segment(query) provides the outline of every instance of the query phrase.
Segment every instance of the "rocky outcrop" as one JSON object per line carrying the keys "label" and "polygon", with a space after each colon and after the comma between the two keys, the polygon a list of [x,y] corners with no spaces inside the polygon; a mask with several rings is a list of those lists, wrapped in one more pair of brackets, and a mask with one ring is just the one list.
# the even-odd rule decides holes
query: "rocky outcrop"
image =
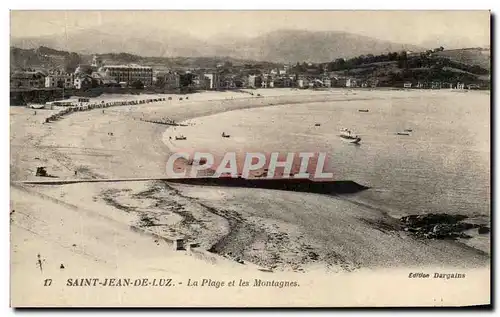
{"label": "rocky outcrop", "polygon": [[463,221],[469,217],[462,215],[452,215],[444,213],[438,214],[431,214],[411,215],[402,217],[400,220],[403,230],[410,233],[415,236],[420,238],[435,239],[449,239],[453,240],[459,238],[469,238],[471,237],[464,232],[468,230],[477,228],[479,234],[485,234],[490,231],[487,226],[470,223]]}

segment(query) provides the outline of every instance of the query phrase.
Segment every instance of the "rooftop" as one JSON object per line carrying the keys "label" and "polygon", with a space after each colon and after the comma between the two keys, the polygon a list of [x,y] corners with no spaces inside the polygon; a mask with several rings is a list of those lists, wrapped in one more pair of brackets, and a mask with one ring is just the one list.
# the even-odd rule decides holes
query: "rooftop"
{"label": "rooftop", "polygon": [[44,74],[38,71],[17,71],[11,74],[11,78],[20,79],[31,79],[40,78],[45,76]]}
{"label": "rooftop", "polygon": [[143,66],[135,64],[128,64],[124,65],[106,65],[102,66],[104,69],[109,68],[131,68],[148,69],[152,69],[152,67],[148,66]]}

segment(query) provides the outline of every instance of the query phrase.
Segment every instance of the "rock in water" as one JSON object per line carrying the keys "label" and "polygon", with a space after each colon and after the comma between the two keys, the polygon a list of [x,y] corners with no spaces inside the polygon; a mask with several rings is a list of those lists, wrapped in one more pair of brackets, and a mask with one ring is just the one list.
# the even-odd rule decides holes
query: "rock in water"
{"label": "rock in water", "polygon": [[469,238],[471,237],[462,232],[479,226],[477,225],[464,222],[462,221],[468,217],[464,215],[434,214],[429,214],[411,215],[402,217],[400,220],[402,225],[402,230],[411,233],[417,237],[431,239],[446,239]]}

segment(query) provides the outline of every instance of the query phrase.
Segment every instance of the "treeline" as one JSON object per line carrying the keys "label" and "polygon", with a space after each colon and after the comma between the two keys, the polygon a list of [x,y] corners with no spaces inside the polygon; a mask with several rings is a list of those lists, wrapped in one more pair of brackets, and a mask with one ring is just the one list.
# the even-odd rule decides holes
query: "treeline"
{"label": "treeline", "polygon": [[[377,63],[394,62],[397,67],[401,69],[418,68],[432,68],[441,69],[445,67],[449,67],[479,75],[485,75],[490,74],[488,70],[477,65],[470,65],[457,62],[445,57],[436,57],[432,55],[433,52],[442,51],[442,46],[441,48],[427,51],[415,56],[408,56],[406,52],[393,52],[386,54],[376,55],[363,55],[349,59],[340,58],[325,64],[321,64],[319,68],[324,69],[326,68],[329,71],[346,71],[357,68],[361,68],[364,66]],[[309,70],[312,66],[308,66]]]}
{"label": "treeline", "polygon": [[330,71],[338,71],[347,70],[358,67],[365,64],[369,64],[385,62],[398,62],[402,63],[406,56],[406,52],[402,53],[392,52],[387,54],[375,55],[370,54],[366,55],[363,55],[349,59],[339,58],[331,62],[326,64],[326,68]]}
{"label": "treeline", "polygon": [[60,56],[64,58],[64,63],[63,67],[65,72],[74,72],[78,66],[78,65],[82,63],[82,59],[80,55],[74,52],[70,52],[66,51],[58,50],[43,46],[41,46],[36,50],[38,54],[53,56]]}
{"label": "treeline", "polygon": [[477,79],[477,76],[468,73],[436,68],[422,68],[420,69],[404,69],[398,72],[389,72],[387,78],[383,82],[384,84],[392,86],[404,82],[433,82],[433,81],[446,83],[452,83],[461,82],[466,84],[479,83],[484,82]]}
{"label": "treeline", "polygon": [[58,50],[54,49],[44,46],[40,46],[37,50],[38,53],[40,54],[49,55],[53,55],[66,56],[70,55],[70,52],[66,51]]}
{"label": "treeline", "polygon": [[490,74],[488,70],[477,65],[470,65],[457,62],[445,57],[430,57],[425,55],[423,56],[415,57],[407,59],[406,63],[403,68],[430,68],[441,69],[445,67],[453,68],[468,72],[473,74],[480,75],[485,75]]}
{"label": "treeline", "polygon": [[123,63],[135,63],[139,62],[142,58],[142,57],[135,55],[127,53],[107,53],[103,54],[98,55],[101,59],[106,60],[110,60],[119,61]]}

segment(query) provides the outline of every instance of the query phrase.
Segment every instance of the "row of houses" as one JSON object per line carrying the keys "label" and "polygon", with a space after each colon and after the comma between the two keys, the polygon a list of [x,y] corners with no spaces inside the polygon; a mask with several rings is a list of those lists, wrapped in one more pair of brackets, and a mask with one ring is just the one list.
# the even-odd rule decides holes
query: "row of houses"
{"label": "row of houses", "polygon": [[[325,72],[320,75],[305,75],[291,74],[286,64],[283,69],[276,68],[260,74],[244,72],[235,73],[234,69],[200,70],[185,71],[181,73],[169,70],[163,71],[154,71],[152,67],[134,64],[118,65],[105,65],[99,57],[94,56],[91,65],[79,65],[74,73],[67,73],[60,71],[55,71],[47,73],[42,71],[19,71],[11,74],[11,88],[68,88],[83,89],[100,86],[109,87],[128,87],[138,83],[143,87],[155,87],[173,90],[188,86],[197,90],[235,89],[242,88],[315,88],[345,87],[352,88],[371,88],[379,86],[379,81],[375,79],[363,79],[339,76],[332,72]],[[416,82],[406,82],[399,85],[405,88],[428,88],[432,89],[449,88],[466,89],[464,83]],[[468,85],[467,89],[474,89],[474,85]]]}
{"label": "row of houses", "polygon": [[73,88],[80,89],[84,88],[88,85],[111,86],[125,86],[130,85],[136,82],[141,82],[145,87],[149,87],[153,85],[153,71],[152,67],[134,64],[118,65],[105,65],[99,57],[94,56],[91,65],[82,64],[78,66],[73,74],[57,70],[49,72],[41,71],[18,71],[11,74],[11,80],[10,84],[11,88],[26,88],[30,89],[35,88]]}
{"label": "row of houses", "polygon": [[417,82],[415,83],[411,82],[407,82],[403,83],[403,88],[409,89],[413,88],[420,89],[458,89],[462,90],[463,89],[480,89],[480,86],[476,84],[470,84],[466,85],[465,83],[457,82],[458,83],[453,83],[433,81],[434,82]]}
{"label": "row of houses", "polygon": [[134,65],[119,65],[117,66],[109,66],[103,67],[95,71],[82,71],[83,67],[79,67],[75,73],[67,73],[59,71],[47,74],[41,71],[17,71],[11,74],[10,81],[10,87],[14,89],[24,88],[28,89],[39,88],[62,88],[71,89],[69,88],[81,89],[87,86],[127,86],[135,82],[140,81],[146,87],[153,86],[153,77],[152,68],[148,67],[142,67]]}
{"label": "row of houses", "polygon": [[249,75],[248,86],[250,88],[283,88],[290,87],[307,89],[305,88],[320,88],[343,87],[376,87],[378,84],[378,80],[357,80],[353,78],[340,77],[336,76],[331,77],[326,75],[322,76],[279,76],[277,77]]}
{"label": "row of houses", "polygon": [[[151,68],[132,66],[117,66],[101,67],[97,71],[83,72],[80,67],[74,74],[61,72],[55,72],[47,74],[41,71],[19,71],[11,74],[10,85],[13,89],[55,88],[82,89],[99,86],[110,87],[124,87],[139,80],[146,87],[155,86],[173,90],[181,87],[181,73],[170,71],[153,73]],[[192,73],[191,87],[198,90],[234,89],[241,88],[328,88],[334,87],[363,88],[373,88],[379,85],[378,80],[374,79],[361,80],[353,78],[324,76],[320,77],[275,75],[249,75],[245,77],[232,74],[221,75],[215,72],[207,72],[205,73]],[[400,85],[404,88],[429,89],[478,89],[479,85],[459,83],[434,82],[405,82]]]}

